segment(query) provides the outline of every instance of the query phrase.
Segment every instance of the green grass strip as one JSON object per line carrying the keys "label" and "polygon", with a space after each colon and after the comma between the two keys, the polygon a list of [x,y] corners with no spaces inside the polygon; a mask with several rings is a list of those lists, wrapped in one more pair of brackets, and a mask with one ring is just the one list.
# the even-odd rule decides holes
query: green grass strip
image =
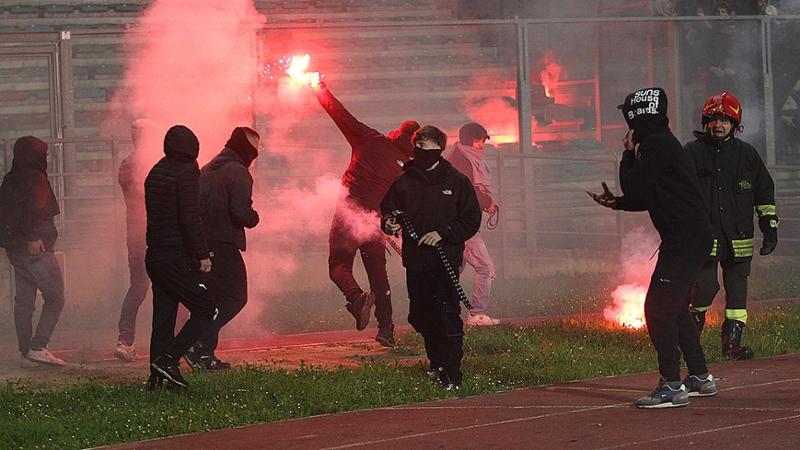
{"label": "green grass strip", "polygon": [[[428,401],[449,397],[473,395],[571,380],[649,371],[656,369],[656,358],[645,332],[609,329],[598,323],[572,321],[525,328],[510,327],[470,330],[466,338],[464,369],[466,376],[462,391],[457,394],[445,392],[426,377],[423,364],[403,365],[384,357],[366,358],[359,368],[336,368],[304,367],[289,371],[267,366],[240,367],[225,373],[189,374],[190,388],[183,392],[164,390],[153,393],[145,391],[143,384],[82,381],[72,385],[43,389],[41,385],[19,381],[8,381],[0,390],[0,448],[82,448],[336,412]],[[800,351],[800,307],[770,309],[757,314],[748,325],[745,342],[761,357]],[[424,355],[420,337],[413,333],[400,336],[400,344],[390,356],[400,359]],[[720,361],[719,324],[704,332],[702,338],[710,361]]]}

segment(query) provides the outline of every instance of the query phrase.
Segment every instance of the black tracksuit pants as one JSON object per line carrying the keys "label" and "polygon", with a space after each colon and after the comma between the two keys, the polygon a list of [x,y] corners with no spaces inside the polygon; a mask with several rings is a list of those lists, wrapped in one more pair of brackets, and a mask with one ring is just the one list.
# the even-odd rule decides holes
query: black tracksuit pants
{"label": "black tracksuit pants", "polygon": [[682,351],[690,375],[700,375],[707,372],[705,357],[695,325],[689,311],[690,293],[698,275],[710,251],[712,242],[710,234],[698,233],[694,235],[663,241],[660,247],[658,259],[645,300],[645,316],[649,335],[658,355],[659,372],[666,381],[680,381],[680,359]]}
{"label": "black tracksuit pants", "polygon": [[[208,276],[196,270],[188,256],[174,250],[148,249],[146,257],[147,272],[152,282],[153,298],[153,313],[150,355],[150,362],[167,353],[176,358],[181,358],[195,342],[202,339],[207,339],[213,325],[214,307],[213,297],[208,288]],[[179,303],[184,305],[190,312],[190,318],[175,337],[174,333],[177,312]]]}
{"label": "black tracksuit pants", "polygon": [[334,215],[329,236],[329,275],[331,279],[345,296],[348,302],[352,302],[363,291],[353,276],[353,268],[356,252],[359,251],[366,271],[371,291],[375,294],[375,314],[379,328],[389,328],[393,327],[391,295],[386,266],[386,250],[380,232],[376,227],[374,238],[363,241],[354,236],[345,211],[347,200],[341,200]]}
{"label": "black tracksuit pants", "polygon": [[730,240],[725,239],[725,243],[721,243],[718,248],[719,256],[719,261],[713,260],[706,260],[696,282],[696,288],[692,300],[692,307],[699,308],[709,308],[720,289],[718,279],[718,266],[722,267],[723,282],[725,289],[726,310],[746,310],[748,285],[748,280],[751,270],[751,260],[738,261],[734,259]]}
{"label": "black tracksuit pants", "polygon": [[212,270],[209,275],[210,288],[214,297],[217,311],[214,320],[210,336],[205,340],[201,341],[202,345],[202,355],[212,356],[218,344],[220,330],[238,314],[245,306],[248,298],[247,285],[247,276],[245,264],[239,249],[234,244],[211,241],[209,245],[211,250],[214,254]]}
{"label": "black tracksuit pants", "polygon": [[463,355],[463,324],[460,314],[459,300],[449,282],[449,276],[442,269],[434,271],[424,270],[407,270],[407,285],[410,301],[408,320],[415,330],[423,336],[426,353],[432,369],[443,367],[451,383],[459,385],[462,379],[461,366]]}

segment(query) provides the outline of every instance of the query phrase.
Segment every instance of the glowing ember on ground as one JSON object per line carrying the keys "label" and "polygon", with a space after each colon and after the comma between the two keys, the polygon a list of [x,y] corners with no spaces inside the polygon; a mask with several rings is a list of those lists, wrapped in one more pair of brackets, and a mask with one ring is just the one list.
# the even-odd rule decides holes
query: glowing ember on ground
{"label": "glowing ember on ground", "polygon": [[625,284],[617,287],[612,293],[613,305],[605,308],[602,314],[606,320],[616,323],[625,328],[640,329],[645,326],[644,309],[644,302],[647,291],[647,287],[637,284]]}
{"label": "glowing ember on ground", "polygon": [[307,71],[310,61],[310,56],[307,54],[303,55],[297,55],[293,56],[286,71],[293,83],[297,87],[310,85],[312,88],[316,88],[319,84],[320,80],[320,76],[319,72],[309,72]]}

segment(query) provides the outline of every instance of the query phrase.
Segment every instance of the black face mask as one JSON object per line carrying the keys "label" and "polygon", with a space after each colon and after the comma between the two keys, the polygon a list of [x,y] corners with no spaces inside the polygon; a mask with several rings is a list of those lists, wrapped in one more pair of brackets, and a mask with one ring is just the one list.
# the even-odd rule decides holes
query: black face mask
{"label": "black face mask", "polygon": [[413,151],[411,156],[414,160],[418,168],[425,169],[429,168],[441,159],[442,149],[431,150],[425,149],[419,147],[415,147]]}

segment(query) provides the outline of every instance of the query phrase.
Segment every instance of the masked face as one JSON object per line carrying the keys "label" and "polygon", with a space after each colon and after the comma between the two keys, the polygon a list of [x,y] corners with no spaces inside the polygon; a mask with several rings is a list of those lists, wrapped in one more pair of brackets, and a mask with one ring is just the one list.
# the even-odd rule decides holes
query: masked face
{"label": "masked face", "polygon": [[419,168],[424,169],[428,169],[441,159],[442,150],[438,148],[428,149],[416,146],[412,152],[412,157]]}

